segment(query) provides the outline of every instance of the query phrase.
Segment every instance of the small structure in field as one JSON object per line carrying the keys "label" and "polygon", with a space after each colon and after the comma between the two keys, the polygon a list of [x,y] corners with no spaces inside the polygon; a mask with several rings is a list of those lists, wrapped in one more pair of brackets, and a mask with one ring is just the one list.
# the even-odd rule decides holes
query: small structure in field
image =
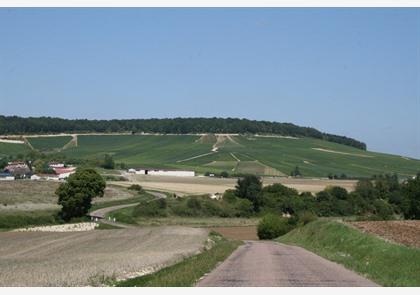
{"label": "small structure in field", "polygon": [[28,166],[25,162],[19,161],[12,161],[14,162],[9,162],[7,166],[4,168],[4,172],[12,174],[15,178],[18,177],[18,178],[22,177],[26,177],[31,172]]}
{"label": "small structure in field", "polygon": [[54,162],[50,162],[49,165],[49,167],[53,169],[58,168],[64,168],[65,166],[65,164],[64,163]]}
{"label": "small structure in field", "polygon": [[195,176],[195,171],[183,170],[173,170],[153,169],[147,169],[144,168],[140,169],[129,169],[128,171],[129,173],[133,173],[141,175],[150,175],[169,176],[177,176],[182,177]]}
{"label": "small structure in field", "polygon": [[224,196],[220,193],[216,193],[209,195],[210,199],[219,200],[221,200],[223,197]]}

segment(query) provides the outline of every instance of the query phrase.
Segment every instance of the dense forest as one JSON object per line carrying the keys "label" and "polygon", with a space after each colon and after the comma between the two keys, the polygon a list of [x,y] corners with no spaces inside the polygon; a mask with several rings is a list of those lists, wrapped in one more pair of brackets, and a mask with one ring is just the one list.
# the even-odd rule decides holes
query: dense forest
{"label": "dense forest", "polygon": [[308,127],[302,127],[289,123],[283,123],[233,118],[183,118],[161,119],[137,119],[115,120],[94,120],[80,119],[72,120],[59,118],[45,117],[30,117],[26,118],[15,116],[0,116],[0,135],[21,134],[44,134],[68,132],[68,133],[85,132],[110,132],[155,133],[172,134],[211,133],[270,134],[286,136],[317,138],[354,147],[359,149],[366,150],[366,144],[351,138],[321,132],[316,129]]}

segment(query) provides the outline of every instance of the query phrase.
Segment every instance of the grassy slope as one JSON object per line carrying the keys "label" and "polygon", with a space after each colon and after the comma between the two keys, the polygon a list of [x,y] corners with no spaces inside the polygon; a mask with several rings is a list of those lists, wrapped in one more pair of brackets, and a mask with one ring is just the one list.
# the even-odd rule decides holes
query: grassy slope
{"label": "grassy slope", "polygon": [[36,149],[42,151],[47,150],[51,150],[61,148],[71,140],[73,138],[70,136],[55,136],[51,137],[39,137],[27,138],[30,144]]}
{"label": "grassy slope", "polygon": [[216,267],[217,263],[225,260],[241,243],[240,241],[233,241],[227,240],[218,235],[210,234],[211,238],[216,244],[210,249],[199,254],[188,258],[176,264],[163,269],[155,273],[131,279],[117,283],[117,286],[122,287],[132,287],[136,286],[153,287],[183,287],[194,286],[197,281],[205,274],[209,272]]}
{"label": "grassy slope", "polygon": [[14,156],[14,155],[23,154],[27,153],[31,151],[29,147],[25,144],[21,144],[7,143],[0,142],[0,159],[3,157],[11,155]]}
{"label": "grassy slope", "polygon": [[328,259],[342,264],[346,267],[364,275],[374,281],[384,286],[420,286],[420,249],[416,248],[412,248],[388,242],[375,236],[363,233],[360,231],[342,223],[332,221],[318,220],[300,228],[298,228],[277,239],[280,242],[301,246],[315,253]]}
{"label": "grassy slope", "polygon": [[[142,135],[87,135],[78,137],[78,147],[72,147],[62,152],[70,157],[83,158],[102,158],[105,153],[112,154],[117,162],[125,162],[128,166],[135,167],[191,169],[202,173],[207,171],[220,172],[225,170],[231,172],[236,167],[235,173],[249,172],[250,169],[257,173],[264,171],[263,164],[288,175],[295,166],[299,167],[304,176],[317,176],[326,177],[329,173],[338,174],[344,173],[350,176],[368,176],[381,173],[396,173],[403,176],[413,175],[420,171],[420,160],[409,159],[398,156],[364,151],[347,146],[320,140],[308,138],[297,139],[236,136],[232,137],[238,144],[226,141],[219,146],[219,152],[186,161],[178,162],[183,160],[210,152],[215,139],[200,141],[199,136],[183,135],[168,135],[164,136]],[[312,148],[319,148],[342,152],[350,154],[339,154],[316,150]],[[0,144],[0,153],[10,153],[10,147],[4,147]],[[247,161],[238,165],[231,153],[242,162]]]}

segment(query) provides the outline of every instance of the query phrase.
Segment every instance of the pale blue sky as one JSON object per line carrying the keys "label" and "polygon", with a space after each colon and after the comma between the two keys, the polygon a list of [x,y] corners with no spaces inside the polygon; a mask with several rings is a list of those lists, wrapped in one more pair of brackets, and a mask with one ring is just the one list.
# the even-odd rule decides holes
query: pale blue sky
{"label": "pale blue sky", "polygon": [[55,116],[67,118],[89,118],[93,119],[171,117],[234,117],[285,122],[314,127],[326,132],[349,136],[366,142],[369,150],[398,154],[420,158],[420,9],[291,9],[287,8],[259,9],[149,9],[143,8],[117,9],[16,9],[0,8],[0,114],[26,116]]}

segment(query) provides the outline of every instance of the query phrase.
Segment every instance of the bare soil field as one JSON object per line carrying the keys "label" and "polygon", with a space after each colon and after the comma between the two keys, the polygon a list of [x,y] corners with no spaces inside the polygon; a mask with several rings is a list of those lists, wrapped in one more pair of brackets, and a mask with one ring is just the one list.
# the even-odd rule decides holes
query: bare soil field
{"label": "bare soil field", "polygon": [[[55,192],[61,182],[48,181],[15,180],[17,181],[0,181],[0,212],[44,210],[55,209],[59,209]],[[104,197],[94,199],[94,203],[98,203],[129,198],[135,195],[135,192],[130,191],[117,186],[107,185]]]}
{"label": "bare soil field", "polygon": [[185,256],[193,255],[202,249],[208,238],[208,233],[206,229],[180,227],[156,227],[152,228],[145,228],[64,233],[40,232],[0,232],[0,286],[77,286],[100,285],[108,278],[123,279],[149,272],[180,260]]}
{"label": "bare soil field", "polygon": [[420,220],[407,220],[405,221],[369,221],[351,222],[350,224],[360,229],[365,232],[379,236],[387,240],[413,247],[420,247]]}
{"label": "bare soil field", "polygon": [[255,226],[242,226],[244,227],[236,226],[232,226],[228,227],[211,227],[210,230],[212,230],[226,237],[227,238],[239,240],[258,240],[257,231],[257,227]]}
{"label": "bare soil field", "polygon": [[[237,179],[233,178],[196,177],[182,177],[160,176],[126,174],[125,176],[129,178],[131,182],[110,182],[114,184],[128,187],[134,182],[142,186],[147,189],[162,190],[181,195],[192,194],[221,193],[228,189],[234,189]],[[303,179],[282,177],[263,177],[263,184],[268,185],[276,183],[280,183],[289,187],[296,188],[299,192],[308,191],[314,193],[321,191],[327,186],[332,185],[341,186],[350,191],[354,190],[357,181],[351,180],[308,179],[302,178]]]}

